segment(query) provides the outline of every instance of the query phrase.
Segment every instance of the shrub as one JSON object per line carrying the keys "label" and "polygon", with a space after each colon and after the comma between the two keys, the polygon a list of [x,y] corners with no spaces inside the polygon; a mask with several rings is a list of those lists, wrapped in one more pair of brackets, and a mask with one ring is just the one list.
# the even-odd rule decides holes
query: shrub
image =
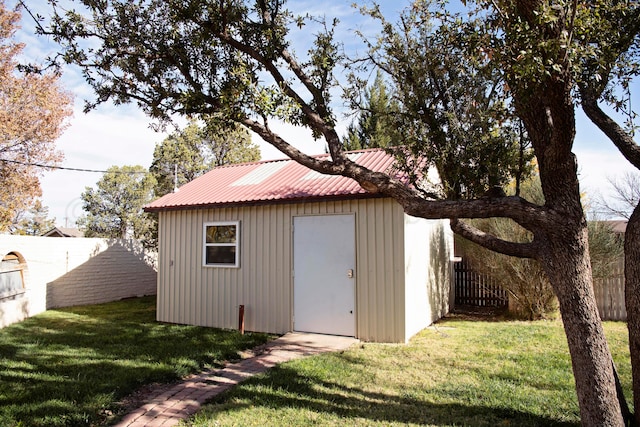
{"label": "shrub", "polygon": [[[555,317],[558,307],[555,295],[546,275],[536,260],[512,257],[487,250],[464,239],[456,236],[456,244],[462,254],[476,272],[489,275],[510,295],[510,311],[519,317],[531,320]],[[613,232],[606,222],[592,221],[588,224],[590,253],[594,279],[606,277],[623,255],[623,241]],[[471,221],[473,225],[482,230],[504,239],[517,242],[529,242],[533,237],[531,233],[510,219],[502,218],[491,218]],[[538,177],[534,177],[522,184],[521,196],[533,203],[544,204],[544,198]]]}

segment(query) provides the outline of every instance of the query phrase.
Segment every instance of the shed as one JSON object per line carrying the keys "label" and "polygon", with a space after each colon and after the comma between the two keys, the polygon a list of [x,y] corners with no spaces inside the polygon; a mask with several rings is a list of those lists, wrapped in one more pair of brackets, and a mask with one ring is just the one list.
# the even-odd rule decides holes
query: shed
{"label": "shed", "polygon": [[[319,174],[289,159],[223,166],[215,169],[146,206],[144,210],[159,213],[159,231],[157,319],[165,322],[235,329],[239,324],[239,306],[244,306],[246,330],[274,333],[297,331],[357,337],[362,341],[403,342],[448,312],[452,299],[453,236],[447,221],[416,218],[405,214],[399,204],[390,198],[366,192],[351,178]],[[391,171],[394,159],[382,149],[349,152],[350,159],[375,171]]]}

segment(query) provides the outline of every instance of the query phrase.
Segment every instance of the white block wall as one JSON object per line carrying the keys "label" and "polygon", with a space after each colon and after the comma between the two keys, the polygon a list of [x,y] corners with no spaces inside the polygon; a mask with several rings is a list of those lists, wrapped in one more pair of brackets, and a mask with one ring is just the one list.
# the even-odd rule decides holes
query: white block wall
{"label": "white block wall", "polygon": [[12,252],[24,258],[26,264],[25,277],[25,294],[0,299],[0,328],[51,308],[108,302],[130,297],[156,294],[157,284],[157,275],[155,267],[155,256],[144,251],[138,242],[127,240],[116,240],[92,238],[62,238],[0,235],[0,257]]}

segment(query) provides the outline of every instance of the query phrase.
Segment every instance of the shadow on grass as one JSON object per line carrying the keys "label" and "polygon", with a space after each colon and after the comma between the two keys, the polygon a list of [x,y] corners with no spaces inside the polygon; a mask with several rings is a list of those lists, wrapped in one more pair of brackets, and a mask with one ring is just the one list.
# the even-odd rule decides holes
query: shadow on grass
{"label": "shadow on grass", "polygon": [[[305,374],[289,364],[279,366],[260,376],[250,379],[228,392],[213,399],[195,419],[194,425],[242,425],[243,421],[258,418],[263,425],[303,425],[311,422],[321,425],[340,425],[344,424],[371,425],[375,422],[385,426],[391,423],[429,425],[516,426],[559,426],[574,427],[580,424],[561,421],[526,412],[480,405],[457,403],[454,398],[434,400],[425,395],[412,395],[412,391],[404,390],[397,395],[365,390],[361,387],[350,387],[327,379],[322,375]],[[440,397],[447,391],[440,391]]]}
{"label": "shadow on grass", "polygon": [[236,332],[207,328],[163,324],[155,322],[155,298],[142,298],[115,303],[50,311],[0,331],[0,425],[56,426],[61,425],[100,425],[123,409],[116,403],[144,384],[170,382],[206,367],[218,366],[226,360],[238,358],[238,351],[264,343],[269,338],[263,334],[240,334]]}
{"label": "shadow on grass", "polygon": [[508,311],[508,307],[496,307],[490,306],[486,307],[482,307],[470,305],[465,305],[457,304],[454,309],[441,320],[441,322],[445,322],[449,320],[466,320],[480,322],[501,322],[507,320],[514,320]]}

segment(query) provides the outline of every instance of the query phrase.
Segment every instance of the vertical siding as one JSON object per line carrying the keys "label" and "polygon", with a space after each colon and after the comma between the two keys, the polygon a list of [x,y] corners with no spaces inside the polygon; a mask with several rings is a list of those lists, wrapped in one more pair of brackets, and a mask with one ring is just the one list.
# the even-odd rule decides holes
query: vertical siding
{"label": "vertical siding", "polygon": [[[290,251],[290,241],[284,237],[290,233],[290,220],[286,206],[226,208],[225,209],[163,212],[160,219],[160,265],[158,303],[158,320],[170,322],[227,328],[237,328],[239,304],[245,305],[245,329],[250,330],[283,333],[290,329],[290,263],[286,254]],[[240,221],[240,268],[216,268],[203,266],[203,223],[214,221]]]}
{"label": "vertical siding", "polygon": [[[162,321],[228,328],[238,328],[238,305],[245,304],[245,326],[247,330],[284,333],[292,329],[292,244],[291,225],[293,216],[347,213],[356,213],[356,293],[357,337],[366,341],[403,342],[405,338],[404,291],[404,256],[403,213],[399,205],[389,198],[289,204],[185,211],[169,211],[160,213],[159,244],[158,320]],[[215,268],[202,266],[203,224],[212,221],[240,221],[241,232],[240,253],[240,268]]]}
{"label": "vertical siding", "polygon": [[359,276],[357,283],[357,313],[359,338],[366,341],[395,342],[404,342],[404,278],[403,261],[404,257],[403,238],[403,214],[399,205],[390,199],[372,199],[357,201],[357,259]]}

